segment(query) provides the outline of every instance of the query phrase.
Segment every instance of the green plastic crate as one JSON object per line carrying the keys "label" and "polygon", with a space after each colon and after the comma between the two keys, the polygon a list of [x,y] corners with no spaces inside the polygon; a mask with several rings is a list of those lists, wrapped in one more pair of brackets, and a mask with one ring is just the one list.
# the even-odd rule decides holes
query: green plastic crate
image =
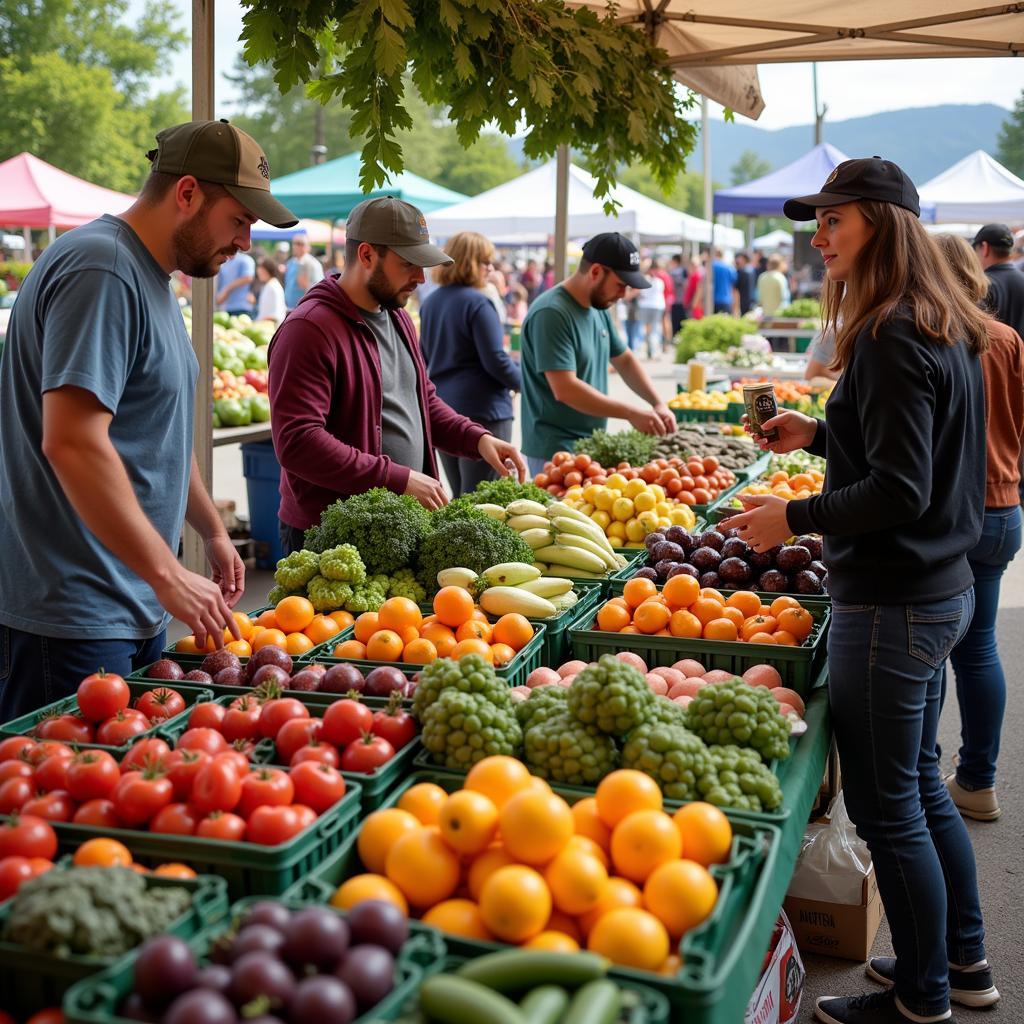
{"label": "green plastic crate", "polygon": [[585,608],[595,608],[601,600],[604,592],[604,584],[599,580],[574,582],[574,589],[578,596],[577,604],[554,618],[542,620],[530,619],[534,625],[543,624],[545,628],[545,637],[541,655],[541,665],[554,667],[569,659],[568,628]]}
{"label": "green plastic crate", "polygon": [[[395,988],[376,1007],[355,1019],[353,1024],[372,1024],[377,1021],[395,1020],[400,1008],[410,1002],[422,981],[425,970],[436,971],[444,962],[445,944],[434,930],[410,921],[410,937],[396,958],[395,967],[396,975]],[[129,1020],[118,1015],[118,1007],[132,991],[135,956],[127,956],[102,974],[77,985],[67,993],[63,1007],[66,1024],[132,1024]],[[206,928],[188,940],[197,957],[206,958],[214,942],[241,918],[247,907],[265,897],[249,897],[231,906],[230,921]],[[307,904],[297,900],[284,900],[290,909],[298,910]]]}
{"label": "green plastic crate", "polygon": [[115,838],[127,846],[135,859],[145,863],[184,862],[201,874],[217,874],[227,883],[229,895],[233,900],[254,893],[279,895],[296,881],[304,877],[355,832],[360,815],[361,789],[357,783],[349,783],[342,799],[291,840],[277,846],[265,846],[253,843],[217,840],[128,829],[103,829],[68,823],[54,823],[60,850],[70,852],[88,839],[100,837]]}
{"label": "green plastic crate", "polygon": [[[740,675],[753,665],[765,663],[777,668],[783,684],[805,697],[825,662],[827,654],[827,635],[831,617],[831,601],[826,598],[801,596],[801,603],[812,615],[815,623],[807,640],[798,647],[725,641],[615,633],[596,629],[596,615],[592,612],[581,613],[569,630],[573,657],[587,662],[597,660],[604,654],[628,650],[637,653],[650,667],[669,666],[682,658],[693,658],[703,663],[714,660],[714,667]],[[754,591],[763,599],[773,600],[781,595]]]}
{"label": "green plastic crate", "polygon": [[[3,994],[2,1009],[27,1015],[49,1006],[59,1005],[66,990],[78,982],[105,970],[113,964],[123,963],[131,954],[113,958],[74,956],[61,957],[28,949],[20,944],[0,940],[0,990]],[[194,892],[192,906],[169,926],[168,932],[188,939],[224,918],[228,911],[227,887],[222,879],[209,875],[201,875],[196,878],[183,880],[146,875],[147,886],[155,887],[181,886]],[[0,906],[0,932],[5,928],[12,901],[8,900]]]}
{"label": "green plastic crate", "polygon": [[[154,735],[163,727],[187,719],[190,710],[197,703],[212,699],[212,689],[191,684],[161,680],[137,681],[130,676],[126,679],[130,693],[130,706],[134,706],[136,700],[146,692],[161,687],[175,690],[184,698],[187,708],[180,714],[159,722],[124,744],[118,745],[106,745],[98,743],[80,744],[82,748],[106,750],[116,756],[123,754],[138,740]],[[27,735],[46,717],[53,714],[78,713],[78,704],[76,695],[71,695],[35,711],[8,722],[0,727],[0,737]]]}

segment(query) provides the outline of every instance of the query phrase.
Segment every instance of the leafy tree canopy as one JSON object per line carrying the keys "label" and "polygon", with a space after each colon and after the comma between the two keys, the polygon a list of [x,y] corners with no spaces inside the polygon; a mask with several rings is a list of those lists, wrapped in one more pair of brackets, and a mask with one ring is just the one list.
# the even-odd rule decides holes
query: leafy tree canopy
{"label": "leafy tree canopy", "polygon": [[742,152],[736,162],[730,169],[732,185],[737,186],[761,177],[769,173],[772,168],[769,162],[758,155],[755,151],[749,149]]}
{"label": "leafy tree canopy", "polygon": [[1003,123],[998,137],[996,158],[1013,173],[1019,176],[1024,176],[1024,91],[1022,91],[1008,117]]}

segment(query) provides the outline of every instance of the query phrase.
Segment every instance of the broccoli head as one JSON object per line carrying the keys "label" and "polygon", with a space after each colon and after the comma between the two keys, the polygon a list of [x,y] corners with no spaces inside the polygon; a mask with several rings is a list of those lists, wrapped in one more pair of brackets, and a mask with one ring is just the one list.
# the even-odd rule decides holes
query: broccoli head
{"label": "broccoli head", "polygon": [[473,654],[457,659],[437,659],[426,667],[421,674],[413,698],[412,713],[421,723],[426,709],[437,700],[444,689],[454,689],[461,692],[478,694],[503,711],[512,712],[512,705],[507,682],[496,675],[492,665],[479,655]]}
{"label": "broccoli head", "polygon": [[454,567],[465,567],[479,574],[493,565],[508,562],[534,563],[533,551],[514,529],[483,514],[471,510],[467,518],[443,522],[430,532],[421,547],[417,564],[417,579],[429,595],[438,591],[437,576],[442,570]]}
{"label": "broccoli head", "polygon": [[533,688],[527,700],[515,704],[515,712],[520,724],[524,730],[528,730],[537,718],[560,713],[567,709],[568,689],[556,684],[551,684]]}
{"label": "broccoli head", "polygon": [[389,584],[388,597],[405,597],[418,604],[424,602],[426,598],[426,591],[417,581],[411,569],[401,569],[392,574]]}
{"label": "broccoli head", "polygon": [[321,575],[316,575],[310,580],[307,586],[307,595],[315,610],[319,612],[327,612],[343,608],[351,599],[354,590],[350,584],[340,581],[327,578]]}
{"label": "broccoli head", "polygon": [[687,708],[687,726],[709,744],[733,744],[754,748],[764,760],[783,759],[789,756],[790,722],[780,713],[778,703],[767,689],[750,685],[738,677],[703,687]]}
{"label": "broccoli head", "polygon": [[288,592],[293,593],[301,591],[320,570],[320,559],[316,552],[308,550],[299,550],[292,553],[278,561],[274,575],[275,583]]}
{"label": "broccoli head", "polygon": [[369,579],[365,582],[352,588],[352,593],[345,605],[346,610],[356,614],[369,611],[377,611],[387,598],[387,590],[378,583]]}
{"label": "broccoli head", "polygon": [[523,740],[521,730],[511,710],[499,708],[482,694],[447,688],[426,709],[422,718],[422,739],[424,747],[431,753],[435,762],[453,770],[464,770],[486,757],[497,755],[516,756]]}
{"label": "broccoli head", "polygon": [[622,766],[642,771],[656,781],[667,798],[675,800],[694,800],[701,794],[701,784],[714,774],[711,759],[703,742],[682,726],[645,723],[630,733],[622,749]]}
{"label": "broccoli head", "polygon": [[719,806],[757,812],[772,811],[782,805],[783,797],[778,779],[762,762],[755,750],[731,745],[709,745],[708,752],[715,774],[699,786],[701,797],[708,802]]}
{"label": "broccoli head", "polygon": [[586,725],[574,718],[567,710],[535,718],[524,734],[524,760],[534,774],[551,781],[574,785],[594,785],[616,767],[618,752],[613,739],[593,725]]}
{"label": "broccoli head", "polygon": [[319,560],[320,574],[328,579],[348,583],[354,586],[363,583],[366,579],[366,572],[364,564],[357,549],[352,544],[343,544],[329,549],[321,554]]}
{"label": "broccoli head", "polygon": [[603,655],[597,664],[582,670],[573,681],[568,692],[568,707],[572,714],[583,723],[596,725],[602,731],[622,738],[643,721],[655,696],[638,670],[612,655]]}

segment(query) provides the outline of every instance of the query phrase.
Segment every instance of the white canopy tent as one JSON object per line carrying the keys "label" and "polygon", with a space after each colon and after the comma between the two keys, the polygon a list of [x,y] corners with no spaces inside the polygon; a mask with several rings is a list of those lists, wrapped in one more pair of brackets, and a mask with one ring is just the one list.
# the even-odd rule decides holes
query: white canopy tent
{"label": "white canopy tent", "polygon": [[923,185],[919,190],[922,206],[933,204],[935,208],[934,222],[997,222],[1018,224],[1024,222],[1024,181],[979,148]]}
{"label": "white canopy tent", "polygon": [[[427,215],[429,230],[438,238],[445,239],[460,231],[476,231],[496,242],[544,242],[555,231],[557,162],[553,160],[519,177],[462,202]],[[567,237],[581,239],[606,231],[617,231],[641,242],[687,241],[707,244],[712,241],[712,224],[659,202],[623,185],[616,185],[611,195],[621,205],[617,215],[610,218],[603,210],[603,200],[594,199],[595,179],[580,167],[571,164],[569,172]],[[716,224],[713,243],[723,248],[735,249],[743,246],[743,232]]]}
{"label": "white canopy tent", "polygon": [[752,240],[751,246],[753,249],[766,250],[773,250],[781,248],[792,248],[793,244],[793,234],[782,229],[778,229],[757,237]]}

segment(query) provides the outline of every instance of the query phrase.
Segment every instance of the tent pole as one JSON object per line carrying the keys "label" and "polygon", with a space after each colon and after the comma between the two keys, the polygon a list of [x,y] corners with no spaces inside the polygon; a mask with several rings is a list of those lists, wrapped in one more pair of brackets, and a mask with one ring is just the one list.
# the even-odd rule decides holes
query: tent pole
{"label": "tent pole", "polygon": [[715,226],[713,210],[713,186],[711,170],[711,147],[708,98],[702,95],[701,105],[704,202],[704,219],[711,223],[711,232],[704,283],[704,316],[712,315],[714,309],[713,265],[715,244]]}
{"label": "tent pole", "polygon": [[[192,341],[200,366],[195,398],[193,446],[201,478],[208,491],[212,490],[212,401],[214,280],[194,278],[192,284]],[[192,0],[192,120],[212,120],[214,115],[214,0]],[[207,563],[203,540],[195,530],[186,524],[184,543],[184,565],[191,571],[205,574]]]}
{"label": "tent pole", "polygon": [[34,262],[33,258],[33,254],[31,230],[29,227],[23,227],[22,231],[22,235],[24,242],[24,261],[30,264]]}
{"label": "tent pole", "polygon": [[570,153],[568,144],[562,144],[557,148],[556,165],[556,199],[554,249],[554,276],[556,283],[565,279],[567,267],[568,197]]}
{"label": "tent pole", "polygon": [[51,224],[48,227],[48,244],[52,244],[56,239],[56,229],[55,225]]}

